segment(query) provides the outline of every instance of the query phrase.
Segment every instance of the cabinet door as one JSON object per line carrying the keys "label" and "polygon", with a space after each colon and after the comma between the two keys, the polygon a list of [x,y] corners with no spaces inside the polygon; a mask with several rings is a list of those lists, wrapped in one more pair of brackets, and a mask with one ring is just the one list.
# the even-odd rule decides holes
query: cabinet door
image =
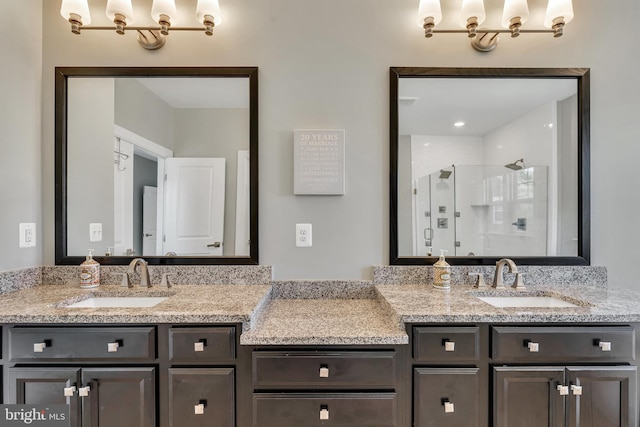
{"label": "cabinet door", "polygon": [[564,367],[494,367],[493,384],[494,394],[493,413],[494,427],[564,427],[564,397],[557,389],[558,385],[564,385]]}
{"label": "cabinet door", "polygon": [[174,368],[169,370],[169,426],[174,427],[231,427],[235,426],[234,387],[234,368]]}
{"label": "cabinet door", "polygon": [[29,367],[19,368],[8,368],[8,393],[5,397],[5,403],[12,404],[69,404],[70,416],[70,427],[76,427],[80,425],[80,407],[77,396],[77,388],[80,369],[74,368]]}
{"label": "cabinet door", "polygon": [[87,396],[82,397],[82,417],[84,426],[99,427],[156,427],[155,414],[155,368],[87,368],[82,370],[82,376],[81,387],[89,387]]}
{"label": "cabinet door", "polygon": [[568,427],[637,427],[637,368],[633,366],[601,366],[597,367],[567,367],[567,382],[570,386],[570,395],[568,399]]}
{"label": "cabinet door", "polygon": [[479,401],[479,368],[415,368],[414,373],[414,427],[478,427],[487,425],[487,421],[480,420]]}

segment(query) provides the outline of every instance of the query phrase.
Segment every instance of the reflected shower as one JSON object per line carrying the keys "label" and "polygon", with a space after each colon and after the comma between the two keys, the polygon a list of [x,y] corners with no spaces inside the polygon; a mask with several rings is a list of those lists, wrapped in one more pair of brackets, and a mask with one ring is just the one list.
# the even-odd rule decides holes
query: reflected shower
{"label": "reflected shower", "polygon": [[505,167],[512,170],[520,170],[524,168],[524,159],[519,159],[512,163],[506,164]]}
{"label": "reflected shower", "polygon": [[443,169],[444,170],[440,170],[439,180],[440,179],[448,179],[452,173],[452,171],[448,171]]}

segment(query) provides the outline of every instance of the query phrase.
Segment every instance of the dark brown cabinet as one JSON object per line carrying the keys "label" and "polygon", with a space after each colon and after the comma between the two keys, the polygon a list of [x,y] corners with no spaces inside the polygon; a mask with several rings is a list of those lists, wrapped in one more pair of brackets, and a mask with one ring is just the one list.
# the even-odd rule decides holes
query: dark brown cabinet
{"label": "dark brown cabinet", "polygon": [[156,397],[155,368],[149,367],[130,368],[126,367],[108,368],[40,367],[13,367],[8,369],[8,393],[5,397],[6,403],[31,404],[45,403],[50,404],[70,404],[71,427],[104,426],[133,427],[155,427],[155,401]]}
{"label": "dark brown cabinet", "polygon": [[509,427],[515,425],[525,427],[636,427],[637,373],[635,366],[594,366],[584,367],[494,367],[494,427]]}

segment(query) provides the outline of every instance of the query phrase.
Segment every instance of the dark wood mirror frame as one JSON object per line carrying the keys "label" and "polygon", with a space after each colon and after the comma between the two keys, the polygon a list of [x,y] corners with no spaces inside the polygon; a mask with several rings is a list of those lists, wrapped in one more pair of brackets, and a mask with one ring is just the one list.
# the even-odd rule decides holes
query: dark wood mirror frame
{"label": "dark wood mirror frame", "polygon": [[[512,257],[516,263],[522,265],[589,265],[590,261],[590,77],[588,68],[440,68],[416,67],[390,67],[390,265],[433,265],[439,257],[409,256],[399,256],[398,223],[398,146],[399,140],[398,91],[400,78],[536,78],[558,78],[575,79],[577,83],[578,110],[578,256]],[[453,256],[446,259],[452,265],[492,265],[499,261],[499,257],[481,257]]]}
{"label": "dark wood mirror frame", "polygon": [[[227,256],[211,257],[169,257],[147,256],[143,258],[153,265],[254,265],[258,263],[258,67],[56,67],[55,73],[55,265],[78,265],[86,258],[82,256],[67,256],[67,102],[68,78],[73,77],[245,77],[249,79],[249,119],[250,129],[249,134],[250,192],[250,255],[246,257]],[[135,256],[113,256],[105,257],[95,256],[96,260],[104,265],[127,265]]]}

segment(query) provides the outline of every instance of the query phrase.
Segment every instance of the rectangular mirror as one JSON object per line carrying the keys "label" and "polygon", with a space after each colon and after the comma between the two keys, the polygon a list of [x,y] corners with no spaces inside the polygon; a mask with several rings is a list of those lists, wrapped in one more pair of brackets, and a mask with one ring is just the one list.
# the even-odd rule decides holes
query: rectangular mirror
{"label": "rectangular mirror", "polygon": [[152,264],[258,264],[258,98],[257,67],[158,68],[56,68],[56,264],[79,264],[89,249],[93,249],[95,257],[103,264],[125,264],[135,257],[143,257]]}
{"label": "rectangular mirror", "polygon": [[539,265],[588,265],[589,258],[589,69],[497,69],[393,67],[391,71],[390,118],[391,197],[390,228],[390,263],[398,265],[434,264],[442,248],[451,264],[493,264],[500,258],[508,257],[520,264]]}

